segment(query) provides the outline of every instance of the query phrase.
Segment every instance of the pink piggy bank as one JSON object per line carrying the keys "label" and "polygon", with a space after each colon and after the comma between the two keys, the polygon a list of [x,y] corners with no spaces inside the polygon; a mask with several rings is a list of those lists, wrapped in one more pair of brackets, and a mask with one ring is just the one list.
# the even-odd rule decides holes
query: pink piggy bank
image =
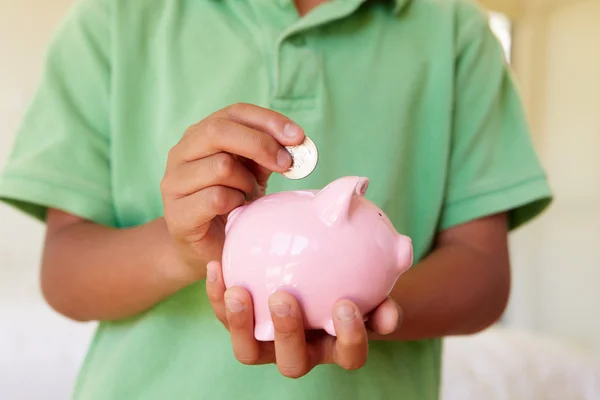
{"label": "pink piggy bank", "polygon": [[222,263],[225,287],[242,286],[252,294],[255,316],[255,338],[260,341],[274,341],[274,330],[268,306],[268,298],[276,291],[282,290],[294,295],[302,307],[305,317],[304,325],[306,330],[321,329],[335,336],[332,314],[334,304],[341,299],[349,299],[355,302],[364,315],[376,308],[389,294],[400,275],[410,267],[413,261],[412,239],[397,233],[390,221],[378,207],[364,197],[370,180],[359,177],[345,177],[332,182],[320,191],[294,191],[271,194],[232,211],[228,218]]}

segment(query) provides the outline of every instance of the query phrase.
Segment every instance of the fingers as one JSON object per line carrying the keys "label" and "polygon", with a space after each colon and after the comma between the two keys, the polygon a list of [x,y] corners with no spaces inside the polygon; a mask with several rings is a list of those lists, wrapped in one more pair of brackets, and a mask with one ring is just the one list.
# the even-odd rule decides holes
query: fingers
{"label": "fingers", "polygon": [[178,156],[182,162],[188,162],[210,156],[220,152],[225,152],[237,155],[253,160],[258,164],[273,171],[286,171],[291,165],[292,159],[288,151],[281,146],[274,138],[261,132],[227,119],[215,118],[201,122],[197,133],[193,133],[183,139],[181,146],[176,147],[182,153]]}
{"label": "fingers", "polygon": [[179,164],[207,157],[220,152],[226,152],[244,157],[271,171],[284,172],[291,166],[292,160],[287,150],[281,146],[300,144],[304,138],[303,130],[286,117],[274,111],[251,105],[236,105],[216,113],[188,129],[179,144],[174,147],[169,155],[168,167]]}
{"label": "fingers", "polygon": [[277,292],[270,297],[269,301],[269,305],[275,333],[275,350],[277,366],[281,374],[290,378],[298,378],[303,376],[310,371],[311,367],[307,347],[305,333],[303,326],[303,317],[299,304],[293,296],[283,292]]}
{"label": "fingers", "polygon": [[371,315],[368,324],[370,329],[374,332],[380,335],[389,335],[395,332],[400,326],[403,320],[403,314],[402,310],[395,301],[388,297],[381,305],[376,308]]}
{"label": "fingers", "polygon": [[202,238],[210,226],[210,222],[215,216],[226,215],[234,209],[245,203],[245,195],[241,191],[221,186],[213,186],[182,198],[165,204],[165,212],[168,211],[169,217],[168,221],[170,234],[175,237],[179,237],[192,239],[197,238],[198,240]]}
{"label": "fingers", "polygon": [[225,291],[222,279],[220,263],[209,263],[207,274],[207,292],[216,315],[229,328],[234,353],[237,359],[244,364],[252,365],[276,362],[278,368],[281,374],[289,378],[299,378],[307,374],[315,365],[336,363],[346,370],[358,369],[366,364],[368,352],[368,336],[362,317],[355,303],[344,300],[339,302],[334,309],[334,323],[337,338],[322,333],[319,337],[311,336],[311,340],[307,344],[307,334],[304,330],[302,310],[294,297],[284,292],[277,292],[270,297],[269,303],[275,334],[274,343],[257,342],[254,337],[253,306],[251,296],[245,289],[237,287]]}
{"label": "fingers", "polygon": [[206,293],[216,317],[221,321],[226,328],[228,327],[224,298],[225,300],[225,286],[223,280],[221,263],[216,261],[212,261],[207,264]]}
{"label": "fingers", "polygon": [[251,296],[245,289],[237,287],[226,290],[222,274],[222,264],[213,260],[207,266],[206,292],[215,315],[230,332],[234,354],[239,361],[248,365],[253,365],[271,363],[275,362],[274,344],[257,342],[254,338],[253,325],[253,306]]}
{"label": "fingers", "polygon": [[345,300],[338,302],[334,308],[334,324],[336,331],[336,338],[325,334],[307,344],[306,333],[303,326],[303,319],[299,305],[293,296],[282,292],[278,292],[271,296],[269,303],[275,330],[275,344],[276,360],[279,371],[286,377],[297,378],[304,376],[317,364],[325,364],[336,363],[341,367],[347,370],[352,370],[360,368],[366,363],[368,354],[368,337],[362,316],[354,303]]}
{"label": "fingers", "polygon": [[174,199],[178,199],[192,194],[208,187],[217,185],[229,187],[251,195],[259,191],[255,177],[242,162],[230,154],[224,153],[218,153],[213,156],[191,162],[178,165],[165,174],[162,184],[162,192]]}
{"label": "fingers", "polygon": [[[232,210],[250,200],[260,197],[264,192],[269,175],[273,172],[283,172],[289,169],[292,163],[292,157],[283,145],[300,144],[304,138],[304,132],[288,118],[274,111],[252,105],[238,104],[217,112],[188,129],[178,144],[169,151],[166,172],[161,182],[165,221],[181,252],[189,253],[189,245],[193,243],[196,248],[210,231],[210,222],[214,217],[228,214]],[[195,257],[188,257],[192,265]]]}
{"label": "fingers", "polygon": [[348,370],[352,370],[360,368],[366,363],[368,352],[368,338],[362,315],[355,304],[346,300],[337,303],[333,311],[333,317],[336,334],[334,357],[336,363],[343,368]]}
{"label": "fingers", "polygon": [[264,194],[268,178],[272,172],[284,172],[292,165],[292,157],[283,146],[300,144],[304,138],[304,131],[286,117],[274,111],[252,105],[238,104],[217,112],[188,129],[181,140],[169,152],[165,175],[161,182],[161,192],[163,200],[164,216],[169,231],[183,260],[191,267],[203,266],[204,255],[222,245],[224,235],[222,223],[212,224],[212,220],[217,216],[224,216],[237,207]]}
{"label": "fingers", "polygon": [[237,360],[244,364],[251,365],[259,363],[260,359],[260,347],[259,343],[254,336],[253,309],[252,300],[248,292],[242,288],[235,287],[225,291],[225,296],[226,314],[234,353]]}
{"label": "fingers", "polygon": [[239,103],[230,106],[217,112],[215,116],[228,119],[262,132],[271,136],[283,145],[295,145],[301,143],[304,138],[304,134],[303,130],[288,118],[281,114],[269,109],[250,104]]}

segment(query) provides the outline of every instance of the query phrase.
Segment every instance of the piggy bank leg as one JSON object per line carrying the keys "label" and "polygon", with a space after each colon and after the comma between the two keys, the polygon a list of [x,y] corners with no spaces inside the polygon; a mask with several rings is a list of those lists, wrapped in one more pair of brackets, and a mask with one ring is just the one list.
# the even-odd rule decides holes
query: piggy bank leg
{"label": "piggy bank leg", "polygon": [[253,300],[254,322],[254,336],[257,341],[263,342],[274,341],[274,327],[271,316],[271,313],[268,305],[269,293],[261,290],[258,288],[250,287]]}
{"label": "piggy bank leg", "polygon": [[270,341],[274,341],[274,326],[271,320],[265,320],[267,321],[256,322],[254,333],[255,339],[258,341],[265,342]]}
{"label": "piggy bank leg", "polygon": [[330,335],[335,337],[336,335],[334,324],[333,320],[330,319],[324,324],[323,329]]}

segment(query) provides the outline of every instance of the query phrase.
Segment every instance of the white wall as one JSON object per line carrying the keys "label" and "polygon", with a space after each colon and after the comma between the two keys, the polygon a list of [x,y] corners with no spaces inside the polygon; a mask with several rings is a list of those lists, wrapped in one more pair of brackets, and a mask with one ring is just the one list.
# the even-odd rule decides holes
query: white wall
{"label": "white wall", "polygon": [[[75,376],[91,334],[92,325],[77,325],[58,316],[46,306],[40,294],[38,282],[38,266],[43,235],[42,226],[0,204],[0,400],[67,399]],[[0,166],[4,161],[13,139],[16,127],[35,86],[48,38],[58,20],[62,17],[71,0],[1,0],[0,10]]]}
{"label": "white wall", "polygon": [[524,326],[570,339],[600,357],[600,292],[598,288],[600,281],[600,48],[600,2],[596,0],[567,2],[532,14],[518,22],[514,58],[515,67],[522,82],[525,99],[532,119],[536,142],[556,196],[555,203],[546,216],[513,237],[515,268],[515,286],[509,314],[509,322],[518,326]]}

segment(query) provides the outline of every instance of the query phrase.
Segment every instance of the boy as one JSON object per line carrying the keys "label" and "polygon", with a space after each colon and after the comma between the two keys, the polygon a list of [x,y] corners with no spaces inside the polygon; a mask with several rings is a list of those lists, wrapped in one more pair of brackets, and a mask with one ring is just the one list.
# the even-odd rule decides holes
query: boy
{"label": "boy", "polygon": [[[476,332],[494,323],[504,311],[509,291],[507,232],[537,216],[550,202],[550,191],[531,144],[521,106],[500,47],[490,31],[484,13],[466,0],[278,0],[81,0],[52,40],[42,81],[22,125],[11,156],[0,181],[0,198],[48,224],[42,267],[42,290],[51,307],[72,319],[101,321],[75,389],[74,399],[378,399],[428,400],[439,398],[441,337]],[[248,293],[239,287],[224,291],[219,263],[227,213],[245,201],[269,192],[320,187],[345,174],[370,177],[369,197],[387,213],[399,231],[413,238],[416,265],[399,280],[389,299],[374,312],[366,328],[353,302],[342,300],[333,311],[338,337],[303,332],[302,313],[296,301],[284,292],[275,293],[270,301],[276,332],[275,343],[257,343],[252,336],[252,306]],[[282,146],[300,143],[306,132],[321,152],[319,167],[303,181],[289,181],[280,175],[292,162]]]}

